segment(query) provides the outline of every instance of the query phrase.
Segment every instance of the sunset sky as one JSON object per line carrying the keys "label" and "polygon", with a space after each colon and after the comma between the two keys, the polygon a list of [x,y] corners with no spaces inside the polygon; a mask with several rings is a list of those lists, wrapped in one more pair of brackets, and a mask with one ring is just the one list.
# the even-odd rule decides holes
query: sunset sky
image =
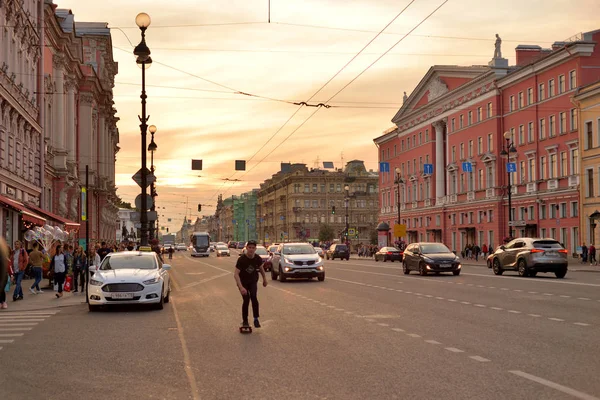
{"label": "sunset sky", "polygon": [[[496,32],[503,38],[502,54],[514,65],[514,48],[519,44],[537,44],[544,47],[582,32],[600,28],[600,0],[580,0],[574,8],[568,0],[507,0],[503,1],[451,0],[390,52],[334,98],[329,104],[342,107],[321,109],[290,137],[285,140],[316,108],[302,108],[277,135],[273,136],[297,109],[297,105],[233,94],[238,91],[280,100],[306,101],[407,5],[410,0],[271,0],[271,24],[267,23],[269,0],[180,0],[168,2],[155,0],[136,1],[126,0],[54,0],[60,8],[71,8],[77,21],[108,22],[111,28],[115,59],[120,65],[113,94],[118,112],[121,150],[117,156],[116,179],[119,195],[126,201],[133,201],[140,189],[130,178],[140,167],[140,136],[137,116],[140,112],[141,71],[135,64],[132,48],[141,39],[134,17],[141,11],[148,13],[153,20],[146,37],[154,63],[147,73],[149,123],[157,126],[155,159],[161,226],[169,226],[171,232],[178,230],[185,215],[188,196],[192,219],[196,219],[198,203],[215,205],[219,192],[225,197],[259,187],[262,181],[278,171],[280,162],[300,162],[312,167],[316,161],[333,161],[337,167],[352,159],[363,159],[368,169],[377,170],[377,152],[372,140],[392,125],[391,119],[401,104],[404,90],[410,94],[431,65],[485,65],[492,57]],[[441,4],[444,0],[416,0],[386,31],[310,102],[325,102]],[[248,173],[234,172],[234,159],[249,159]],[[191,158],[204,159],[204,170],[199,173],[191,170]],[[203,214],[214,214],[215,207],[203,207]],[[226,178],[243,180],[235,184],[224,182]]]}

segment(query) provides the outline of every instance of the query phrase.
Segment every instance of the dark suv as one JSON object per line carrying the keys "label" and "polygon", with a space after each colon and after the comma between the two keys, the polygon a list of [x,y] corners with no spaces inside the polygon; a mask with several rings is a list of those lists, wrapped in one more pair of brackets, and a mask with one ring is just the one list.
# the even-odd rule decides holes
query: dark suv
{"label": "dark suv", "polygon": [[349,260],[350,256],[350,253],[348,248],[349,247],[344,244],[333,244],[326,253],[326,259],[329,260],[329,259],[333,260],[336,258],[344,259]]}

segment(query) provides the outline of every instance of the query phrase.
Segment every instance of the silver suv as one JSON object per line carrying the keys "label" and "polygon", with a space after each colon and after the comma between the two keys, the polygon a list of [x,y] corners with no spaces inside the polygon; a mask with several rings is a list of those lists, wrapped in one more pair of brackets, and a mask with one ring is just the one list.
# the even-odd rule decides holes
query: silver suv
{"label": "silver suv", "polygon": [[549,238],[518,238],[499,248],[493,253],[491,261],[494,274],[501,275],[506,270],[517,270],[520,276],[525,277],[529,276],[534,277],[539,272],[553,272],[557,278],[564,278],[567,272],[568,266],[568,252],[557,240]]}

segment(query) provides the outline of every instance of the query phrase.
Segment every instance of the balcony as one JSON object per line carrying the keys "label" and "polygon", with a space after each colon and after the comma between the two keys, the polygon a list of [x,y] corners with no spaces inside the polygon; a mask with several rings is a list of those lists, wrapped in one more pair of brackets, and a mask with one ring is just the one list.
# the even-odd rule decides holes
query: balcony
{"label": "balcony", "polygon": [[413,203],[412,201],[412,208],[415,209],[418,207],[418,202],[414,201]]}
{"label": "balcony", "polygon": [[424,207],[430,207],[431,205],[431,199],[425,199],[424,202]]}
{"label": "balcony", "polygon": [[531,183],[527,183],[526,190],[527,193],[533,193],[537,191],[537,183],[535,182],[529,182]]}
{"label": "balcony", "polygon": [[456,194],[453,194],[448,196],[448,200],[450,204],[457,203],[458,199],[458,198]]}
{"label": "balcony", "polygon": [[577,175],[573,175],[568,177],[568,183],[569,187],[577,187],[579,184],[579,176]]}
{"label": "balcony", "polygon": [[476,197],[474,191],[469,191],[471,192],[467,192],[467,201],[474,201]]}
{"label": "balcony", "polygon": [[496,196],[496,192],[495,188],[489,188],[487,189],[486,190],[486,198],[494,198]]}
{"label": "balcony", "polygon": [[518,193],[518,186],[516,185],[511,185],[511,194],[513,195],[517,195]]}
{"label": "balcony", "polygon": [[554,190],[558,189],[559,185],[558,184],[558,180],[556,179],[552,179],[547,181],[547,190]]}

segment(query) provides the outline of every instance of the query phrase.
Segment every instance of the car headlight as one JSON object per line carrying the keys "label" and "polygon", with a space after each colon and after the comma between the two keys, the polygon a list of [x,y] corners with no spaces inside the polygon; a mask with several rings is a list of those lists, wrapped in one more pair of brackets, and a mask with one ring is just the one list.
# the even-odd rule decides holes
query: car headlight
{"label": "car headlight", "polygon": [[159,283],[160,279],[159,277],[156,277],[145,281],[143,281],[143,284],[148,285]]}
{"label": "car headlight", "polygon": [[289,264],[293,264],[293,261],[289,259],[285,258],[284,259],[284,263]]}
{"label": "car headlight", "polygon": [[102,286],[103,284],[103,282],[95,279],[90,279],[90,285],[97,286]]}

